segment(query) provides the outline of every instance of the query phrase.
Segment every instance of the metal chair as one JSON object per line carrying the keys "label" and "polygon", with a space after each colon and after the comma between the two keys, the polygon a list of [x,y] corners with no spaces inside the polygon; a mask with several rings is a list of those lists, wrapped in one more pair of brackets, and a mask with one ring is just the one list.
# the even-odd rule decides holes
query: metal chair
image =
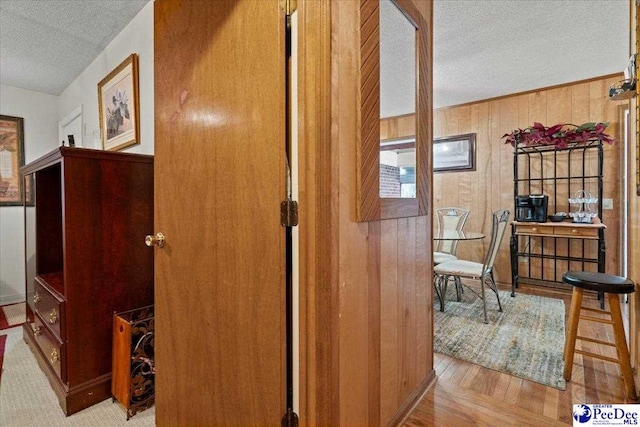
{"label": "metal chair", "polygon": [[[436,208],[436,215],[439,229],[444,232],[450,230],[460,231],[462,230],[470,212],[469,210],[455,207]],[[439,264],[447,261],[451,261],[457,259],[456,253],[458,241],[454,240],[438,240],[433,255],[434,264]]]}
{"label": "metal chair", "polygon": [[[497,300],[500,312],[502,312],[502,308],[499,297],[497,286],[494,279],[493,272],[493,268],[498,251],[506,230],[510,212],[504,208],[493,213],[493,222],[491,236],[491,241],[483,263],[461,260],[448,261],[434,266],[434,285],[437,296],[440,302],[440,311],[444,311],[445,299],[447,284],[450,278],[456,279],[456,288],[458,299],[460,295],[459,285],[463,285],[469,289],[483,300],[484,321],[488,324],[485,290],[485,285],[495,293]],[[461,278],[479,279],[481,291],[479,293],[467,284],[462,284]]]}

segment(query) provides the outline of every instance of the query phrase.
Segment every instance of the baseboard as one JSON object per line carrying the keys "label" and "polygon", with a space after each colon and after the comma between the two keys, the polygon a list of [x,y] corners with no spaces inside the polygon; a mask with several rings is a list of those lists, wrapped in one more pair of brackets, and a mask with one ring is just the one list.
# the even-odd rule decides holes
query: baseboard
{"label": "baseboard", "polygon": [[20,293],[12,293],[14,294],[9,294],[1,295],[0,298],[0,306],[9,305],[24,302],[25,300],[25,295]]}
{"label": "baseboard", "polygon": [[387,425],[390,426],[399,426],[403,424],[411,413],[419,403],[426,392],[428,392],[435,382],[436,378],[435,370],[431,370],[429,373],[418,386],[409,396],[391,419]]}

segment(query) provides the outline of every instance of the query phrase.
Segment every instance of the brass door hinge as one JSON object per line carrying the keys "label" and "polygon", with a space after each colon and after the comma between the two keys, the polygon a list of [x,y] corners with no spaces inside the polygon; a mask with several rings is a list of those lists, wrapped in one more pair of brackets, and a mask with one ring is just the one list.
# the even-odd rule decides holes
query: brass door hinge
{"label": "brass door hinge", "polygon": [[297,5],[298,1],[296,0],[285,0],[285,12],[287,16],[291,16],[296,9],[297,11]]}
{"label": "brass door hinge", "polygon": [[293,200],[285,200],[281,202],[281,225],[285,227],[292,227],[298,225],[298,203]]}

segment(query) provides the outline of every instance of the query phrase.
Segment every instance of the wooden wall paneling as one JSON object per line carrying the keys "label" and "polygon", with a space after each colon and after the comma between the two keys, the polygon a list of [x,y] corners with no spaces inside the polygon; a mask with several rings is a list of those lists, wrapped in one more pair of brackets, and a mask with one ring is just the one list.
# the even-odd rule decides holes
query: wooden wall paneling
{"label": "wooden wall paneling", "polygon": [[[482,153],[484,157],[484,161],[482,162],[485,166],[483,170],[476,170],[476,173],[479,177],[479,185],[483,185],[478,194],[479,199],[474,200],[472,206],[477,203],[478,209],[478,214],[481,215],[480,222],[480,227],[476,230],[481,231],[487,230],[487,227],[491,227],[491,220],[493,207],[490,195],[494,186],[493,179],[492,168],[491,167],[494,161],[492,153],[492,149],[494,142],[491,138],[491,117],[492,111],[490,103],[479,104],[480,111],[479,128],[483,141],[484,141]],[[484,242],[475,245],[478,256],[477,261],[482,260],[486,250]]]}
{"label": "wooden wall paneling", "polygon": [[[507,207],[514,215],[513,196],[513,151],[501,138],[503,134],[513,129],[527,127],[537,121],[547,125],[563,122],[579,124],[589,121],[610,121],[609,134],[618,129],[616,108],[621,102],[611,102],[602,90],[614,81],[619,80],[619,76],[606,76],[598,79],[485,101],[440,109],[434,112],[436,137],[443,136],[449,129],[462,130],[465,125],[462,120],[469,106],[478,109],[478,120],[473,122],[473,128],[464,131],[478,133],[477,170],[468,174],[472,183],[478,182],[478,189],[470,203],[472,213],[466,228],[489,232],[491,225],[491,213],[500,207]],[[461,181],[466,173],[438,174],[434,177],[434,208],[448,206],[464,200],[466,191]],[[616,144],[605,147],[605,198],[618,198],[618,179],[613,171],[620,170],[618,156],[620,148]],[[618,210],[604,211],[603,220],[607,224],[606,239],[608,249],[617,247],[620,227]],[[510,259],[506,237],[496,264],[497,281],[510,284]],[[582,243],[578,240],[562,240],[556,242],[560,253],[566,253],[568,246],[574,255],[581,247]],[[474,252],[469,245],[459,245],[458,255],[474,257],[484,253],[487,242],[474,246],[483,250]],[[618,255],[607,250],[607,272],[618,273]],[[582,163],[574,162],[569,167],[564,163],[557,163],[558,175],[562,175],[570,168],[573,175],[581,171]],[[521,262],[521,268],[541,269],[543,264],[536,261],[531,264]],[[478,226],[473,223],[474,211],[484,212]],[[567,195],[558,201],[561,210],[568,210]],[[545,277],[550,277],[554,274],[550,264],[545,263]],[[542,243],[540,239],[533,239],[532,243],[535,250],[540,250]],[[583,185],[576,181],[571,183],[571,194]],[[547,238],[544,244],[545,250],[550,250],[554,242]],[[567,263],[566,268],[582,268],[581,263]],[[595,246],[587,243],[588,250],[595,251]],[[534,185],[531,192],[544,190]],[[456,187],[459,191],[447,191]],[[561,264],[557,270],[565,268]]]}
{"label": "wooden wall paneling", "polygon": [[547,94],[545,90],[541,90],[536,92],[525,95],[527,97],[529,105],[529,118],[527,123],[527,127],[531,125],[535,122],[539,122],[543,124],[548,125],[547,114]]}
{"label": "wooden wall paneling", "polygon": [[[457,182],[458,204],[457,206],[464,206],[471,207],[473,196],[473,183],[476,179],[472,179],[473,173],[471,172],[461,172],[456,174],[458,179]],[[471,126],[471,106],[467,106],[458,110],[457,121],[457,130],[458,134],[472,133]],[[477,150],[478,144],[476,140],[476,152]]]}
{"label": "wooden wall paneling", "polygon": [[392,139],[402,139],[415,138],[416,132],[415,116],[413,113],[400,116],[396,116],[387,118],[380,118],[380,140]]}
{"label": "wooden wall paneling", "polygon": [[571,100],[572,86],[563,86],[547,90],[547,98],[546,102],[547,110],[547,118],[551,121],[548,123],[543,123],[547,126],[558,123],[571,123],[572,115],[572,105]]}
{"label": "wooden wall paneling", "polygon": [[578,124],[584,123],[589,121],[590,117],[589,118],[590,83],[586,82],[587,83],[578,83],[572,86],[571,95],[571,123]]}
{"label": "wooden wall paneling", "polygon": [[[469,183],[469,188],[466,201],[465,199],[466,206],[472,207],[475,211],[473,215],[469,215],[466,226],[468,230],[477,230],[481,229],[481,220],[484,216],[481,213],[482,211],[480,206],[474,204],[474,200],[477,200],[479,191],[481,191],[480,184],[484,177],[482,176],[474,176],[473,173],[464,173]],[[485,151],[484,148],[487,142],[482,140],[482,134],[478,131],[479,115],[479,109],[477,105],[469,106],[468,122],[464,125],[464,133],[476,133],[476,168],[480,162],[481,151]],[[469,245],[465,245],[469,254],[469,259],[478,259],[477,245],[473,244]],[[457,246],[460,248],[460,244]]]}
{"label": "wooden wall paneling", "polygon": [[[496,160],[497,180],[492,178],[492,190],[494,197],[494,205],[492,212],[503,207],[509,209],[512,219],[513,209],[509,207],[513,204],[513,188],[500,184],[509,181],[513,176],[513,156],[507,148],[500,145],[501,138],[504,133],[503,130],[508,124],[511,128],[517,124],[518,117],[517,112],[517,102],[509,98],[497,101],[499,105],[498,116],[491,119],[497,126],[492,129],[492,134],[491,138],[493,151],[493,155]],[[503,238],[497,260],[502,265],[509,265],[510,259],[508,248],[509,248],[509,239]],[[496,268],[494,274],[497,281],[505,281],[510,275],[510,271]],[[490,241],[490,235],[492,227],[492,220],[488,218],[486,229],[485,248],[488,249]]]}

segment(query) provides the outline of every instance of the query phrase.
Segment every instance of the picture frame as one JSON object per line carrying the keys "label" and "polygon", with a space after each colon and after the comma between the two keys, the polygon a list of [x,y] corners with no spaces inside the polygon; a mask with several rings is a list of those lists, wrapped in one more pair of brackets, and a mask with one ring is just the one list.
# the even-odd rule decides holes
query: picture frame
{"label": "picture frame", "polygon": [[19,170],[25,164],[24,143],[24,122],[23,118],[11,116],[0,115],[0,206],[23,206],[23,182]]}
{"label": "picture frame", "polygon": [[470,133],[453,136],[434,138],[433,145],[433,169],[434,173],[441,172],[467,172],[476,170],[476,152],[475,148],[476,144],[476,133]]}
{"label": "picture frame", "polygon": [[109,151],[117,151],[140,143],[139,132],[139,109],[138,56],[134,53],[129,56],[103,79],[98,84],[98,95],[100,130],[103,149]]}

